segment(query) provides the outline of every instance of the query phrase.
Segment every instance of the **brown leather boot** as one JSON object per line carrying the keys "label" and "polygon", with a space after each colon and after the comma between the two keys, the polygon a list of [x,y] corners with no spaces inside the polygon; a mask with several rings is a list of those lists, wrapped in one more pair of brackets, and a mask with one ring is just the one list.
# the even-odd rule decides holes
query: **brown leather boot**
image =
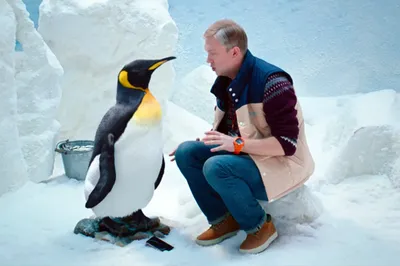
{"label": "brown leather boot", "polygon": [[208,246],[217,244],[228,238],[229,238],[237,234],[237,233],[240,229],[239,225],[234,218],[230,215],[229,214],[224,220],[217,224],[213,225],[207,230],[198,236],[196,240],[196,243],[202,246]]}
{"label": "brown leather boot", "polygon": [[263,251],[279,236],[272,221],[270,215],[268,215],[267,220],[260,229],[260,230],[252,234],[247,234],[247,236],[243,243],[240,246],[240,252],[244,253],[248,253],[255,254]]}

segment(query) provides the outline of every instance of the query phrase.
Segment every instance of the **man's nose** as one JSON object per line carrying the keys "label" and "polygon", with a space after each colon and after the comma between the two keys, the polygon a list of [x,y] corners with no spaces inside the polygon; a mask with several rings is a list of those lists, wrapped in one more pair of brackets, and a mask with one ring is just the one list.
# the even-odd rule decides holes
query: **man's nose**
{"label": "man's nose", "polygon": [[208,55],[207,58],[207,63],[211,63],[212,61]]}

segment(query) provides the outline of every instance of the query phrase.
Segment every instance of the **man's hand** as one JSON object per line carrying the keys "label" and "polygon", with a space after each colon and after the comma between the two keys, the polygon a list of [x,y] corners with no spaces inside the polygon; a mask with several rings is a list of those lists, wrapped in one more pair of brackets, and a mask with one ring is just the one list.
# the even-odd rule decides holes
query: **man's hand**
{"label": "man's hand", "polygon": [[173,158],[170,159],[171,162],[175,161],[175,153],[177,149],[176,147],[169,155],[169,156]]}
{"label": "man's hand", "polygon": [[209,131],[204,133],[207,135],[201,140],[207,145],[220,145],[216,147],[211,149],[210,151],[213,152],[224,150],[229,152],[233,152],[234,150],[234,145],[233,143],[235,138],[219,132],[217,131]]}
{"label": "man's hand", "polygon": [[[170,159],[171,163],[173,161],[175,161],[175,153],[177,149],[176,147],[169,155],[169,156],[173,158]],[[196,138],[196,141],[200,141],[200,139],[198,138]]]}

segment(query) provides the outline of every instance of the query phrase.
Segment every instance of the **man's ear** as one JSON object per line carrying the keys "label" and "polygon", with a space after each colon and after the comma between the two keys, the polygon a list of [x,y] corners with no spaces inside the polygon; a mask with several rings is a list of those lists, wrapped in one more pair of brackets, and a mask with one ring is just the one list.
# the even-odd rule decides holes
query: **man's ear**
{"label": "man's ear", "polygon": [[232,48],[232,55],[235,57],[237,57],[241,55],[241,51],[239,47],[236,46]]}

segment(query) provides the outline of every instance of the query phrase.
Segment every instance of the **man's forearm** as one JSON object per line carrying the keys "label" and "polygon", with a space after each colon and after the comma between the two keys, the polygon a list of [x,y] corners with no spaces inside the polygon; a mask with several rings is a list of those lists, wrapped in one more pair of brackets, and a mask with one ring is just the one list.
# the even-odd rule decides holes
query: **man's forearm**
{"label": "man's forearm", "polygon": [[285,155],[285,153],[279,141],[274,137],[268,137],[270,138],[258,139],[244,139],[245,143],[242,152],[250,154],[268,156],[281,156]]}

